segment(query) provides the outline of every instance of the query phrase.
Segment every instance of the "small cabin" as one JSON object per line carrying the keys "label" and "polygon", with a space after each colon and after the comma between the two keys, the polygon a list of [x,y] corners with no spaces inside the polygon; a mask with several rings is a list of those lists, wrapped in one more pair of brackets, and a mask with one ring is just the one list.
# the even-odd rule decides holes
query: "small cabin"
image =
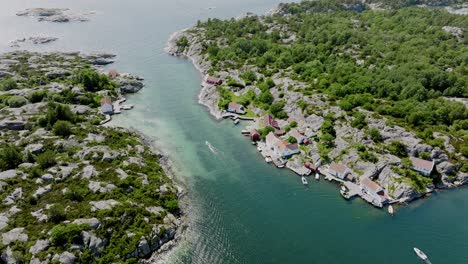
{"label": "small cabin", "polygon": [[410,158],[412,165],[412,169],[416,171],[425,176],[430,176],[433,170],[435,165],[433,161],[429,161],[422,159],[414,157],[412,157]]}
{"label": "small cabin", "polygon": [[231,102],[228,104],[228,108],[227,111],[232,113],[241,114],[245,114],[246,112],[246,110],[244,106],[235,102]]}
{"label": "small cabin", "polygon": [[114,112],[112,102],[110,98],[108,97],[104,97],[101,101],[101,105],[100,109],[102,113],[106,115],[113,114]]}
{"label": "small cabin", "polygon": [[251,140],[255,142],[255,141],[259,141],[261,137],[257,130],[256,129],[252,129],[251,131],[250,129],[250,134]]}
{"label": "small cabin", "polygon": [[207,75],[205,78],[205,83],[213,85],[220,85],[224,82],[220,79],[212,76]]}

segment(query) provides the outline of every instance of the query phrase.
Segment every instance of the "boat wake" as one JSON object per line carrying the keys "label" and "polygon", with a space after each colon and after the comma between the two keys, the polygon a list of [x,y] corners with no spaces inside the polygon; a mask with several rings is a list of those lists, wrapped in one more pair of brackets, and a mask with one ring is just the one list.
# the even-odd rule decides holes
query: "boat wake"
{"label": "boat wake", "polygon": [[433,263],[429,260],[425,260],[425,263],[430,264],[431,264]]}
{"label": "boat wake", "polygon": [[205,143],[208,147],[211,152],[216,155],[220,154],[220,151],[211,144],[210,142],[206,141],[205,142]]}

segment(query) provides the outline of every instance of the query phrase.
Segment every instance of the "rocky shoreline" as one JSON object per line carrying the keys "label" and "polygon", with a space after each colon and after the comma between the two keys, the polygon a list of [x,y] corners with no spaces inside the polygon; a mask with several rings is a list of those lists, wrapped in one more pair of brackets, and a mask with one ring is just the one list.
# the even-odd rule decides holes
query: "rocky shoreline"
{"label": "rocky shoreline", "polygon": [[[190,48],[186,50],[180,51],[177,45],[177,41],[184,36],[189,36],[185,34],[189,29],[185,29],[174,33],[171,35],[167,43],[165,50],[168,54],[180,57],[184,57],[190,60],[196,69],[200,72],[201,78],[203,78],[208,72],[211,67],[211,64],[205,60],[205,58],[200,53],[202,46],[195,45]],[[215,86],[205,84],[203,81],[201,84],[201,89],[198,95],[199,103],[205,106],[213,117],[218,120],[222,118],[221,116],[221,112],[218,107],[219,96]]]}
{"label": "rocky shoreline", "polygon": [[145,145],[151,148],[153,152],[158,153],[159,162],[166,174],[174,183],[177,190],[177,194],[181,211],[178,220],[179,220],[176,234],[172,240],[161,246],[161,248],[154,252],[150,258],[146,260],[142,260],[142,263],[151,264],[159,264],[165,263],[170,255],[177,250],[178,246],[187,238],[186,236],[189,231],[191,218],[190,217],[190,199],[183,181],[182,177],[178,176],[176,171],[175,171],[173,162],[166,154],[161,151],[162,147],[159,146],[156,140],[150,137],[144,133],[136,129],[131,129],[140,135],[144,140]]}
{"label": "rocky shoreline", "polygon": [[[97,126],[103,117],[96,108],[96,101],[104,97],[118,97],[122,93],[134,93],[143,88],[142,78],[128,74],[120,74],[115,71],[104,72],[101,66],[112,63],[115,55],[104,54],[10,52],[0,55],[0,129],[0,169],[0,197],[3,202],[0,206],[0,229],[2,234],[1,259],[6,262],[26,261],[32,263],[46,263],[53,260],[62,263],[73,263],[79,260],[103,258],[111,262],[121,259],[137,258],[142,263],[146,258],[157,259],[180,241],[187,228],[187,218],[184,211],[188,204],[184,190],[176,185],[170,162],[147,137],[133,131],[120,128]],[[123,230],[112,222],[118,219],[121,223]],[[130,252],[129,243],[135,245],[135,249]],[[42,229],[42,233],[32,231],[36,228]],[[27,70],[28,78],[21,77]],[[56,196],[65,197],[57,201]],[[19,247],[19,242],[27,243]]]}
{"label": "rocky shoreline", "polygon": [[[377,164],[361,161],[357,150],[348,150],[352,145],[350,141],[368,145],[373,143],[363,132],[349,125],[355,118],[349,117],[335,124],[336,136],[335,148],[330,153],[331,158],[340,158],[346,163],[354,163],[353,170],[362,176],[377,179],[379,183],[392,198],[391,202],[406,203],[425,196],[437,190],[455,188],[468,183],[468,174],[459,170],[461,165],[452,164],[449,159],[449,155],[454,155],[454,149],[448,137],[435,133],[434,136],[443,142],[443,149],[425,144],[414,133],[396,125],[389,126],[387,118],[375,118],[371,113],[361,109],[360,112],[364,114],[369,127],[381,131],[383,143],[389,144],[395,141],[403,142],[409,155],[416,157],[422,153],[427,153],[428,157],[434,162],[434,168],[440,175],[440,182],[435,185],[430,184],[423,190],[416,190],[414,186],[395,172],[402,166],[402,159],[390,154],[378,153],[379,162]],[[328,105],[326,95],[313,95],[304,99],[302,94],[285,88],[290,87],[304,87],[308,86],[289,77],[287,72],[280,72],[273,75],[272,79],[277,86],[283,89],[273,87],[271,92],[276,100],[280,99],[286,102],[284,109],[292,120],[305,124],[311,127],[320,127],[324,122],[324,117],[331,112],[335,117],[346,116],[345,112],[338,107]],[[188,58],[203,77],[209,73],[224,80],[228,78],[242,84],[241,73],[249,70],[254,71],[257,76],[263,77],[255,68],[247,65],[243,68],[234,70],[227,68],[211,72],[213,70],[203,45],[207,43],[203,36],[205,29],[194,27],[182,30],[171,35],[167,43],[165,51],[173,56]],[[220,96],[216,86],[203,83],[199,95],[199,103],[207,107],[211,115],[218,120],[223,117],[218,105]],[[309,105],[315,105],[323,114],[305,117],[296,103],[302,98]],[[266,16],[280,14],[281,8],[276,8],[269,12]],[[243,92],[254,90],[257,88],[246,85]],[[254,113],[260,115],[265,114],[259,109],[251,108]],[[313,145],[310,153],[319,153],[317,146]],[[320,157],[312,157],[314,162],[320,163]],[[235,96],[242,96],[242,91],[235,92]],[[265,16],[259,16],[259,20],[263,20]],[[297,158],[292,164],[297,163]],[[252,126],[258,128],[258,124]],[[222,40],[217,40],[222,44]]]}

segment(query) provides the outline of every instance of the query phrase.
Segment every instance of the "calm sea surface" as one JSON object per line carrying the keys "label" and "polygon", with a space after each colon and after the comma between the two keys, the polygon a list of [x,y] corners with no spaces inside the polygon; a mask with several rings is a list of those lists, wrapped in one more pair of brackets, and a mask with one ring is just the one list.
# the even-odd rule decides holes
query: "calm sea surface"
{"label": "calm sea surface", "polygon": [[[187,239],[170,258],[170,263],[345,263],[354,264],[377,263],[420,263],[411,249],[416,246],[426,252],[434,264],[468,263],[468,188],[440,193],[398,209],[393,219],[383,210],[378,210],[357,199],[348,203],[339,196],[338,186],[324,181],[310,183],[310,188],[303,188],[299,177],[285,170],[278,170],[265,163],[246,138],[240,136],[240,128],[227,121],[220,122],[213,120],[197,100],[201,77],[188,61],[171,57],[162,52],[170,33],[211,17],[230,18],[249,11],[264,13],[280,2],[276,0],[173,0],[169,1],[153,0],[128,1],[114,0],[52,0],[48,1],[0,0],[0,51],[10,51],[9,41],[19,38],[39,35],[60,37],[59,41],[48,45],[24,48],[41,51],[103,51],[118,54],[117,61],[112,67],[146,77],[146,88],[128,100],[137,107],[115,118],[114,124],[139,129],[156,139],[175,164],[177,173],[190,192],[193,225]],[[79,12],[96,11],[90,22],[61,24],[40,23],[31,18],[15,17],[16,11],[31,7],[68,7]],[[208,149],[206,140],[219,150],[217,156]]]}

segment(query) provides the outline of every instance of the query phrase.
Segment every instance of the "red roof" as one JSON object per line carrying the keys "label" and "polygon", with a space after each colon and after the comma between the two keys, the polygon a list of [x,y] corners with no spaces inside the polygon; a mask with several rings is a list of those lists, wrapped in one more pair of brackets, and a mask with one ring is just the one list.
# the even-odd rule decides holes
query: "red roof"
{"label": "red roof", "polygon": [[271,115],[266,115],[264,118],[264,125],[266,126],[270,126],[275,128],[279,128],[278,122],[275,120],[274,119]]}
{"label": "red roof", "polygon": [[330,170],[334,171],[342,175],[344,174],[347,169],[348,168],[344,165],[340,163],[332,163],[330,166]]}
{"label": "red roof", "polygon": [[424,169],[428,171],[430,171],[432,170],[434,166],[434,162],[425,160],[423,159],[412,157],[411,156],[412,165],[415,167]]}
{"label": "red roof", "polygon": [[375,193],[382,191],[382,187],[373,181],[366,177],[363,177],[362,181],[361,179],[361,184],[366,186],[369,189]]}
{"label": "red roof", "polygon": [[311,170],[315,171],[317,168],[315,165],[309,162],[305,162],[304,165],[306,167]]}
{"label": "red roof", "polygon": [[105,97],[101,100],[100,104],[101,102],[101,105],[107,104],[112,105],[112,102],[110,98],[109,97]]}

